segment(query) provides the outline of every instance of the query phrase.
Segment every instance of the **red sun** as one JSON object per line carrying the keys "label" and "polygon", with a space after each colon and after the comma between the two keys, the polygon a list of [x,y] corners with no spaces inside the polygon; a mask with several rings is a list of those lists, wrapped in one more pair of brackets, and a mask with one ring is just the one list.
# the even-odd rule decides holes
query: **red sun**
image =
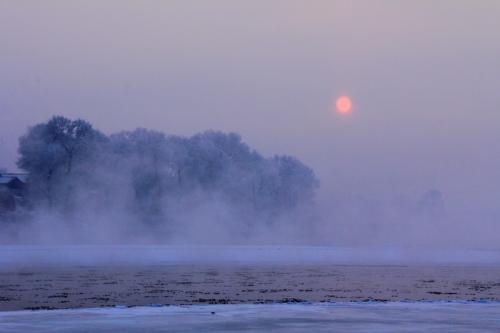
{"label": "red sun", "polygon": [[350,98],[346,96],[340,96],[336,101],[336,109],[338,113],[343,114],[348,114],[351,112],[352,108],[352,102]]}

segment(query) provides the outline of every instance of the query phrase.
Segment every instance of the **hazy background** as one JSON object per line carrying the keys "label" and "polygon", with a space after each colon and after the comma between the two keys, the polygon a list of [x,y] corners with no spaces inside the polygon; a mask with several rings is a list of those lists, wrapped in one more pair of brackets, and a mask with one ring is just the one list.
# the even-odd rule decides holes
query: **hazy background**
{"label": "hazy background", "polygon": [[[323,219],[324,236],[336,244],[396,243],[441,244],[469,247],[497,247],[500,228],[500,37],[500,2],[495,0],[461,1],[185,1],[14,1],[0,0],[0,165],[15,170],[17,139],[30,125],[46,120],[53,114],[84,118],[106,133],[140,126],[176,134],[189,135],[207,129],[240,132],[244,141],[267,156],[276,153],[295,155],[315,170],[321,181],[318,203]],[[432,189],[441,191],[446,214],[434,219],[415,213],[425,192]],[[353,100],[354,112],[346,117],[332,113],[333,100],[340,94],[348,94]]]}

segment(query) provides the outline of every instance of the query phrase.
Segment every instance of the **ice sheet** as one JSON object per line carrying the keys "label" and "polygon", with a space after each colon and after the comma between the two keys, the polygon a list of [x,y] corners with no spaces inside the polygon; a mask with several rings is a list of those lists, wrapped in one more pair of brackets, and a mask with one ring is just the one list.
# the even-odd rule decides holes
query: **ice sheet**
{"label": "ice sheet", "polygon": [[449,303],[439,302],[399,302],[375,303],[325,303],[303,304],[260,304],[151,307],[79,309],[61,310],[0,312],[0,332],[11,333],[84,332],[226,332],[406,332],[500,332],[500,303],[454,302]]}

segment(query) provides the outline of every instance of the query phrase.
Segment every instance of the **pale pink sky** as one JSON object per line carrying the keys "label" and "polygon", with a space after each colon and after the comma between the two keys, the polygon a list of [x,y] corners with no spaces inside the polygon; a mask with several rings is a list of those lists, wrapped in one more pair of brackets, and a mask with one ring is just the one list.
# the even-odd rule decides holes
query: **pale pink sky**
{"label": "pale pink sky", "polygon": [[[322,182],[319,201],[327,207],[331,201],[354,197],[383,198],[405,195],[416,198],[428,189],[435,188],[444,192],[448,208],[456,216],[461,216],[464,230],[474,230],[479,220],[488,228],[500,223],[500,2],[495,0],[388,1],[252,0],[168,1],[0,0],[0,166],[14,167],[18,137],[31,125],[46,120],[53,114],[84,118],[106,133],[142,126],[185,136],[208,128],[240,132],[245,141],[265,154],[284,153],[295,155],[315,169]],[[353,100],[355,112],[346,118],[330,113],[334,97],[347,93]]]}

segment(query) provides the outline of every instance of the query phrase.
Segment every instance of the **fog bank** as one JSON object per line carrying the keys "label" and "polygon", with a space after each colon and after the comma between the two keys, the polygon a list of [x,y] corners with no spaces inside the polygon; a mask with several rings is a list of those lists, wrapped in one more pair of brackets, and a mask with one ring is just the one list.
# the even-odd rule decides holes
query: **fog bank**
{"label": "fog bank", "polygon": [[500,251],[456,250],[445,249],[399,248],[366,248],[353,247],[349,248],[316,246],[211,246],[184,245],[180,246],[150,245],[93,246],[9,246],[1,245],[0,267],[5,270],[27,267],[66,266],[75,266],[130,265],[136,266],[167,265],[197,265],[201,264],[214,265],[317,265],[364,265],[368,264],[387,265],[498,265],[500,261]]}

